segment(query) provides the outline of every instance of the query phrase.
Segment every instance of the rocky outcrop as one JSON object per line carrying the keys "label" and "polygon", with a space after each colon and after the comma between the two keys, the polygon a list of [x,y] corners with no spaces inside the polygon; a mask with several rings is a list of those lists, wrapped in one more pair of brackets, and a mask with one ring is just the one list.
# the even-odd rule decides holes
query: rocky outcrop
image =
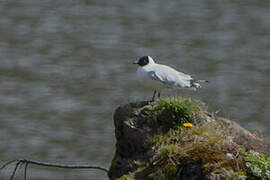
{"label": "rocky outcrop", "polygon": [[[261,138],[250,132],[242,127],[237,123],[227,119],[218,117],[206,112],[205,106],[201,102],[189,99],[177,98],[164,98],[152,104],[147,102],[141,102],[125,104],[117,108],[114,115],[114,119],[116,142],[116,151],[108,175],[112,179],[156,179],[154,180],[175,179],[187,180],[204,179],[254,179],[267,176],[270,165],[261,165],[259,161],[252,164],[250,158],[260,155],[260,161],[266,161],[270,152],[270,145]],[[260,173],[255,174],[256,168]]]}

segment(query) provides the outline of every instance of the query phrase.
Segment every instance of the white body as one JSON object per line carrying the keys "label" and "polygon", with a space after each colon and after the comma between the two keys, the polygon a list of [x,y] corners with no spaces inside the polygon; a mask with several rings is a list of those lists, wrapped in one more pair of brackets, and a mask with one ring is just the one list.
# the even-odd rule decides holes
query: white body
{"label": "white body", "polygon": [[188,88],[195,89],[200,87],[200,85],[199,84],[194,82],[193,78],[191,76],[178,71],[168,66],[155,63],[153,59],[149,56],[149,62],[147,65],[138,67],[136,74],[138,80],[142,85],[152,89],[155,90],[160,91],[167,88]]}

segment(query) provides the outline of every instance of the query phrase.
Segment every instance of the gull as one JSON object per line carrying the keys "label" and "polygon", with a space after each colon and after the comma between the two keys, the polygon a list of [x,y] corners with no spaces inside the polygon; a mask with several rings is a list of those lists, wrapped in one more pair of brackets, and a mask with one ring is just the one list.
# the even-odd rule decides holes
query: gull
{"label": "gull", "polygon": [[156,63],[151,56],[144,56],[139,59],[139,60],[134,62],[133,64],[137,64],[138,66],[136,73],[137,78],[140,83],[144,86],[153,90],[154,90],[154,95],[153,93],[152,102],[153,100],[154,102],[156,93],[158,92],[158,97],[160,97],[160,91],[164,90],[165,89],[190,89],[195,90],[199,88],[201,88],[200,82],[209,82],[205,80],[195,80],[189,75],[182,72],[180,72],[171,67],[164,65]]}

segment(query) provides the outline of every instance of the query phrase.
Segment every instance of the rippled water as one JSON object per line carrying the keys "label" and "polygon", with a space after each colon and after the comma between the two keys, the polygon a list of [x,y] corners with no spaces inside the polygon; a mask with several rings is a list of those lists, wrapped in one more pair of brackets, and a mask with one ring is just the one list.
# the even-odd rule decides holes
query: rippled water
{"label": "rippled water", "polygon": [[[107,1],[78,0],[78,1],[29,0],[19,1],[0,1],[0,143],[0,164],[11,159],[24,158],[63,163],[87,163],[109,167],[115,148],[114,130],[112,116],[115,109],[119,104],[151,97],[152,93],[137,86],[134,76],[136,68],[131,62],[144,55],[151,55],[160,63],[169,64],[198,78],[207,79],[211,82],[198,92],[168,92],[167,94],[180,95],[200,99],[208,103],[211,111],[221,110],[223,115],[235,120],[248,129],[260,131],[266,138],[270,140],[270,96],[270,20],[269,1],[218,1],[214,0],[192,1],[188,0],[180,1],[142,0],[130,2],[117,0]],[[91,170],[74,171],[47,169],[30,166],[28,179],[107,179],[105,173]],[[7,178],[11,168],[1,173],[0,177]],[[17,175],[22,176],[22,169]]]}

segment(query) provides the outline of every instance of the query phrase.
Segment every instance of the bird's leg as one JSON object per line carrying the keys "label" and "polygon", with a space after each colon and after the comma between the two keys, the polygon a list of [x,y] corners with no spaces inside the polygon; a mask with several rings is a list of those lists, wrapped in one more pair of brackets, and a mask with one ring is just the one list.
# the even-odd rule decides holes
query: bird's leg
{"label": "bird's leg", "polygon": [[158,97],[160,100],[161,95],[160,91],[159,93],[158,91]]}
{"label": "bird's leg", "polygon": [[156,91],[155,89],[151,102],[154,102],[155,100]]}

